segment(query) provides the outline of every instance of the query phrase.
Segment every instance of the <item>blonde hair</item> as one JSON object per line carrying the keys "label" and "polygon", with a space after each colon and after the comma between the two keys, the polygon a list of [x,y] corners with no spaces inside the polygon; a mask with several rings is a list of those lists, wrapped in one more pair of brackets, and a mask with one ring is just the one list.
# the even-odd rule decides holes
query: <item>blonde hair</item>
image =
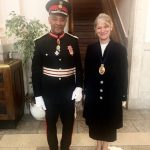
{"label": "blonde hair", "polygon": [[95,29],[97,25],[99,20],[104,20],[102,21],[106,22],[106,24],[109,24],[113,29],[113,24],[112,20],[110,16],[104,13],[100,13],[96,18],[94,22],[94,29]]}

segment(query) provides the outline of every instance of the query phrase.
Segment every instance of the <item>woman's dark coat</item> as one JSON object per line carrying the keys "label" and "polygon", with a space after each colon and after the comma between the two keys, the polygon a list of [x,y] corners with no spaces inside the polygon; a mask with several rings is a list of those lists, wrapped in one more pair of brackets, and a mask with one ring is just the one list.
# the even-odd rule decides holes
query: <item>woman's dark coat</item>
{"label": "woman's dark coat", "polygon": [[[102,56],[100,44],[99,42],[92,44],[88,46],[85,61],[85,78],[84,82],[85,98],[83,117],[84,116],[88,125],[91,124],[91,125],[96,123],[97,124],[101,127],[112,128],[116,129],[122,127],[123,123],[122,110],[122,101],[126,100],[127,96],[128,67],[127,58],[127,52],[125,47],[120,44],[115,42],[111,40],[107,46],[104,53],[103,58]],[[102,62],[105,64],[105,68],[106,70],[104,74],[105,75],[100,75],[99,72],[99,67]]]}

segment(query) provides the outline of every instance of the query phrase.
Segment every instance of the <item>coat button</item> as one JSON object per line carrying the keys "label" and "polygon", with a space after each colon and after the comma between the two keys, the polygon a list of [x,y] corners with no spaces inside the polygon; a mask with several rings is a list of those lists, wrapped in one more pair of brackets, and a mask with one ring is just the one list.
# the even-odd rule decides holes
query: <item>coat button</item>
{"label": "coat button", "polygon": [[105,82],[102,80],[101,79],[100,84],[103,84]]}
{"label": "coat button", "polygon": [[101,101],[103,98],[102,96],[99,97]]}
{"label": "coat button", "polygon": [[100,89],[100,92],[103,92],[103,89]]}
{"label": "coat button", "polygon": [[61,78],[58,79],[61,80]]}
{"label": "coat button", "polygon": [[58,60],[61,61],[61,59]]}

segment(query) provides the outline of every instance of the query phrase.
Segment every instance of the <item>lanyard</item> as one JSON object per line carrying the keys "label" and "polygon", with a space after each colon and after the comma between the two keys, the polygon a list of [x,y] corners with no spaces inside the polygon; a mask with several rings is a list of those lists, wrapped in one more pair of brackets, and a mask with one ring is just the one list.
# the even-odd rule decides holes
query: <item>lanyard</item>
{"label": "lanyard", "polygon": [[106,71],[105,64],[108,57],[110,53],[109,52],[110,49],[107,49],[107,47],[109,43],[108,43],[105,49],[105,51],[103,55],[103,57],[101,54],[100,60],[99,73],[100,75],[104,75]]}

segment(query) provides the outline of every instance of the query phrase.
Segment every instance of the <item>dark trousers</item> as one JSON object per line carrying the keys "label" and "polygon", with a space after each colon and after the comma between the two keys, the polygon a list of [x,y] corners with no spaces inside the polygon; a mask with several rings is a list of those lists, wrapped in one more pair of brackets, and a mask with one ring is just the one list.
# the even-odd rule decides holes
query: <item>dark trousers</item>
{"label": "dark trousers", "polygon": [[60,149],[63,150],[69,150],[69,148],[71,144],[73,128],[74,120],[74,112],[75,110],[74,105],[74,101],[69,100],[71,101],[65,103],[59,104],[48,104],[50,105],[46,106],[47,108],[46,113],[47,131],[47,138],[50,149],[51,150],[58,150],[58,146],[57,131],[56,123],[57,123],[59,117],[60,117],[62,124],[62,136],[60,145]]}

